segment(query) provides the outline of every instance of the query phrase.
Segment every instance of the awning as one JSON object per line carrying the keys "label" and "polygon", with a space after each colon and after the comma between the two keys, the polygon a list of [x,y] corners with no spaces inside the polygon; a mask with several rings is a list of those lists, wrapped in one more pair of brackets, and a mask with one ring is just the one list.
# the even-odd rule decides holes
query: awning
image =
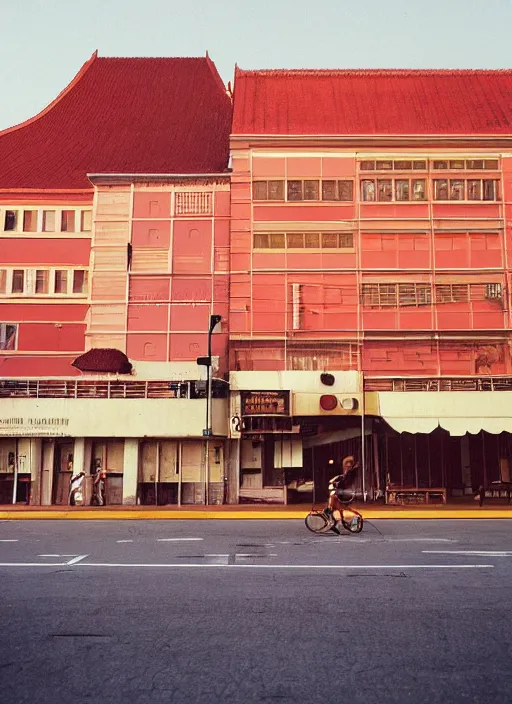
{"label": "awning", "polygon": [[132,369],[132,365],[125,354],[119,350],[108,348],[94,348],[76,358],[71,365],[83,372],[98,373],[131,374]]}
{"label": "awning", "polygon": [[396,432],[421,433],[430,433],[438,427],[445,429],[453,436],[461,436],[467,433],[476,434],[483,430],[490,433],[497,434],[505,431],[512,432],[512,393],[495,391],[487,392],[469,391],[467,392],[379,392],[379,407],[381,416]]}

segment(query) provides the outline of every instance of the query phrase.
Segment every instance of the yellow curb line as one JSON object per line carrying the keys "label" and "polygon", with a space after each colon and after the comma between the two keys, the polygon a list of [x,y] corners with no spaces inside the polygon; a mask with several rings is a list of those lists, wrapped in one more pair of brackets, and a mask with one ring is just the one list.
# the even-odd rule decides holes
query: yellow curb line
{"label": "yellow curb line", "polygon": [[[269,520],[304,519],[309,510],[293,511],[264,511],[260,510],[246,511],[217,511],[201,510],[188,511],[162,510],[158,511],[144,510],[120,510],[112,511],[106,510],[80,511],[56,511],[52,510],[44,511],[0,511],[0,520],[182,520]],[[383,511],[369,509],[361,511],[364,518],[369,520],[376,519],[414,519],[512,519],[512,509],[468,510],[423,510]]]}

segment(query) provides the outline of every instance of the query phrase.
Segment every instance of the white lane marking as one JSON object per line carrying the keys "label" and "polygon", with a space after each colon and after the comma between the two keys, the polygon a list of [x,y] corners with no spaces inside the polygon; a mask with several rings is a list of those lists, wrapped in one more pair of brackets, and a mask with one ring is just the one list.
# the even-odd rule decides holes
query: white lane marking
{"label": "white lane marking", "polygon": [[[345,570],[352,571],[356,570],[411,569],[423,569],[427,570],[434,569],[452,570],[469,569],[492,569],[496,565],[486,564],[441,565],[433,564],[386,565],[323,565],[289,564],[276,565],[266,564],[235,564],[225,565],[202,563],[191,563],[187,564],[181,563],[89,563],[81,562],[74,565],[78,568],[85,567],[126,568],[174,568],[178,569],[189,568],[217,568],[221,567],[247,569],[268,569],[339,570]],[[32,566],[47,567],[45,563],[0,563],[0,567],[7,566]]]}
{"label": "white lane marking", "polygon": [[427,554],[438,554],[461,555],[491,556],[500,557],[508,557],[512,556],[512,551],[502,551],[494,550],[490,551],[478,550],[468,550],[466,551],[462,550],[456,551],[426,550],[421,551]]}
{"label": "white lane marking", "polygon": [[130,539],[131,540],[118,540],[115,542],[120,543],[133,543],[134,541]]}
{"label": "white lane marking", "polygon": [[66,563],[0,563],[0,567],[57,567],[61,567],[66,566]]}
{"label": "white lane marking", "polygon": [[37,556],[42,557],[75,557],[75,554],[71,555],[71,554],[66,555],[62,554],[40,554]]}
{"label": "white lane marking", "polygon": [[208,557],[229,557],[229,554],[206,554],[203,556]]}
{"label": "white lane marking", "polygon": [[456,539],[434,538],[384,538],[385,542],[417,542],[440,543],[444,543],[446,542],[451,543],[455,543],[460,542]]}
{"label": "white lane marking", "polygon": [[67,563],[68,567],[69,566],[77,564],[84,559],[90,555],[86,554],[83,554],[85,555],[80,555],[75,557],[68,562]]}
{"label": "white lane marking", "polygon": [[203,538],[199,538],[194,537],[190,538],[169,538],[157,539],[157,542],[172,542],[191,541],[202,541],[205,539]]}
{"label": "white lane marking", "polygon": [[0,542],[5,543],[19,542],[19,540],[17,539],[0,539]]}

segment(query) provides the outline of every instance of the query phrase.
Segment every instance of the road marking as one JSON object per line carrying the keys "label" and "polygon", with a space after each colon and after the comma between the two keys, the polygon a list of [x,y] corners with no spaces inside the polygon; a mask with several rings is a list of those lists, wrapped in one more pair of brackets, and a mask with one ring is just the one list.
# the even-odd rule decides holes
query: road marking
{"label": "road marking", "polygon": [[76,562],[72,565],[68,563],[17,563],[0,563],[0,567],[34,567],[38,568],[71,566],[78,568],[86,567],[99,568],[157,568],[180,569],[199,568],[210,569],[214,568],[243,569],[298,570],[335,570],[344,571],[367,570],[387,570],[394,569],[398,570],[411,569],[436,570],[493,569],[496,565],[486,564],[440,565],[433,564],[385,565],[323,565],[289,564],[276,565],[266,564],[223,564],[193,563],[187,564],[177,563],[94,563]]}
{"label": "road marking", "polygon": [[470,550],[466,551],[462,550],[456,551],[424,550],[421,552],[428,554],[439,554],[462,555],[487,556],[504,557],[508,557],[512,556],[512,551],[501,551],[495,550],[491,551],[477,550]]}
{"label": "road marking", "polygon": [[[229,554],[206,554],[203,556],[208,557],[229,557]],[[186,557],[185,555],[184,557]]]}
{"label": "road marking", "polygon": [[205,539],[203,538],[199,538],[194,537],[190,538],[169,538],[157,539],[157,542],[172,542],[191,541],[202,541]]}
{"label": "road marking", "polygon": [[75,557],[75,554],[71,555],[71,554],[64,555],[66,554],[40,554],[37,556],[42,557]]}
{"label": "road marking", "polygon": [[456,539],[434,538],[384,538],[385,542],[417,542],[440,543],[444,543],[446,542],[451,543],[455,543],[460,542]]}
{"label": "road marking", "polygon": [[7,543],[15,542],[19,542],[19,540],[17,539],[0,539],[0,542]]}
{"label": "road marking", "polygon": [[115,542],[120,543],[132,543],[135,541],[131,540],[118,540]]}
{"label": "road marking", "polygon": [[87,554],[83,554],[85,555],[80,555],[75,557],[68,562],[67,565],[69,566],[77,564],[84,559],[90,555]]}

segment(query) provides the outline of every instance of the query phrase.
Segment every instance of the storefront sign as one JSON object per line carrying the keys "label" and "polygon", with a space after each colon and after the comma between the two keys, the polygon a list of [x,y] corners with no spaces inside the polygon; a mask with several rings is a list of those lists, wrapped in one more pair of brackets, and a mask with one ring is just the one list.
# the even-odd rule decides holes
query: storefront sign
{"label": "storefront sign", "polygon": [[290,407],[289,400],[289,391],[251,391],[247,392],[241,392],[242,412],[242,416],[261,415],[267,415],[288,416]]}

